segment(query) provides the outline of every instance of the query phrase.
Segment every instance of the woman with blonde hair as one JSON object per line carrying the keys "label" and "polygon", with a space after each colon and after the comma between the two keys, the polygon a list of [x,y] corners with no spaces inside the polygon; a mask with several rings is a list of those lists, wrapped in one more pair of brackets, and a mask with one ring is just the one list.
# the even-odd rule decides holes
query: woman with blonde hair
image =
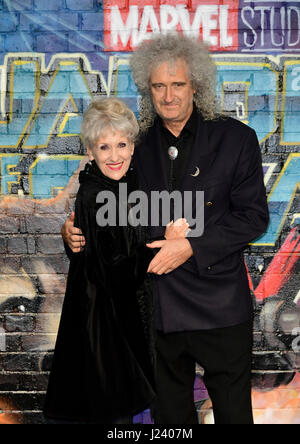
{"label": "woman with blonde hair", "polygon": [[[81,252],[72,255],[65,297],[45,403],[44,413],[47,418],[63,421],[86,423],[131,423],[132,416],[148,408],[155,395],[154,388],[153,365],[154,358],[151,328],[152,295],[150,279],[146,271],[154,253],[146,247],[147,235],[145,227],[121,224],[119,210],[124,204],[119,185],[126,185],[127,194],[139,189],[138,179],[131,162],[134,149],[134,143],[140,129],[134,114],[123,102],[116,98],[97,99],[91,103],[84,115],[81,130],[82,141],[86,147],[90,161],[79,175],[80,186],[75,203],[75,225],[85,237],[85,244]],[[101,191],[114,198],[115,208],[108,208],[116,217],[116,223],[102,224],[99,215],[107,202],[98,198]],[[186,226],[177,227],[172,225],[166,230],[166,236],[184,236]],[[130,209],[127,204],[126,213]]]}

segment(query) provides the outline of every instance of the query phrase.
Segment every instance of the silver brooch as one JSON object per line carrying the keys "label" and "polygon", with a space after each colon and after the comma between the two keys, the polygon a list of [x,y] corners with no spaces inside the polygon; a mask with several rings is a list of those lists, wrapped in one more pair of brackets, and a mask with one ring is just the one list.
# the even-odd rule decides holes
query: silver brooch
{"label": "silver brooch", "polygon": [[172,146],[168,148],[168,153],[170,160],[175,160],[177,158],[178,154],[178,149],[174,146]]}

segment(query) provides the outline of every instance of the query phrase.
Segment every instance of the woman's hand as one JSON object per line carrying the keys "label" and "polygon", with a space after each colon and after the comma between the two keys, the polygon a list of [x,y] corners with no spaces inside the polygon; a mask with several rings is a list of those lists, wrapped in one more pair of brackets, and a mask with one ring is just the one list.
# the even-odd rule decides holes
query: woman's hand
{"label": "woman's hand", "polygon": [[187,223],[186,219],[182,218],[181,219],[177,219],[175,222],[171,221],[166,227],[165,233],[164,235],[165,239],[169,240],[172,239],[185,238],[190,230],[189,228],[189,224]]}

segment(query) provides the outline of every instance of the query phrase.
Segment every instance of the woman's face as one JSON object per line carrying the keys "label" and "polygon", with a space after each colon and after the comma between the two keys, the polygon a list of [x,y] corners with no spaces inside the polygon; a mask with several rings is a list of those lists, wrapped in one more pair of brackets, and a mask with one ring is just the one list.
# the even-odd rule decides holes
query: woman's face
{"label": "woman's face", "polygon": [[113,132],[112,130],[108,129],[104,135],[100,136],[93,148],[88,148],[87,151],[90,160],[94,160],[101,171],[104,175],[114,180],[118,180],[122,178],[128,170],[134,150],[134,145],[128,138],[118,131]]}

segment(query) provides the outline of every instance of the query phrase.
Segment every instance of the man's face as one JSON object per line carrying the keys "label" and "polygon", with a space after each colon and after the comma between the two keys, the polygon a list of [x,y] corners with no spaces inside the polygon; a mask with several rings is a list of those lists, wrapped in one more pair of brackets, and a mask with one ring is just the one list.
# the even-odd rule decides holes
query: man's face
{"label": "man's face", "polygon": [[180,59],[173,62],[164,62],[152,70],[150,76],[150,86],[153,103],[157,113],[167,125],[170,122],[178,122],[185,123],[189,118],[193,110],[193,96],[195,92],[190,81],[186,64],[184,60]]}

